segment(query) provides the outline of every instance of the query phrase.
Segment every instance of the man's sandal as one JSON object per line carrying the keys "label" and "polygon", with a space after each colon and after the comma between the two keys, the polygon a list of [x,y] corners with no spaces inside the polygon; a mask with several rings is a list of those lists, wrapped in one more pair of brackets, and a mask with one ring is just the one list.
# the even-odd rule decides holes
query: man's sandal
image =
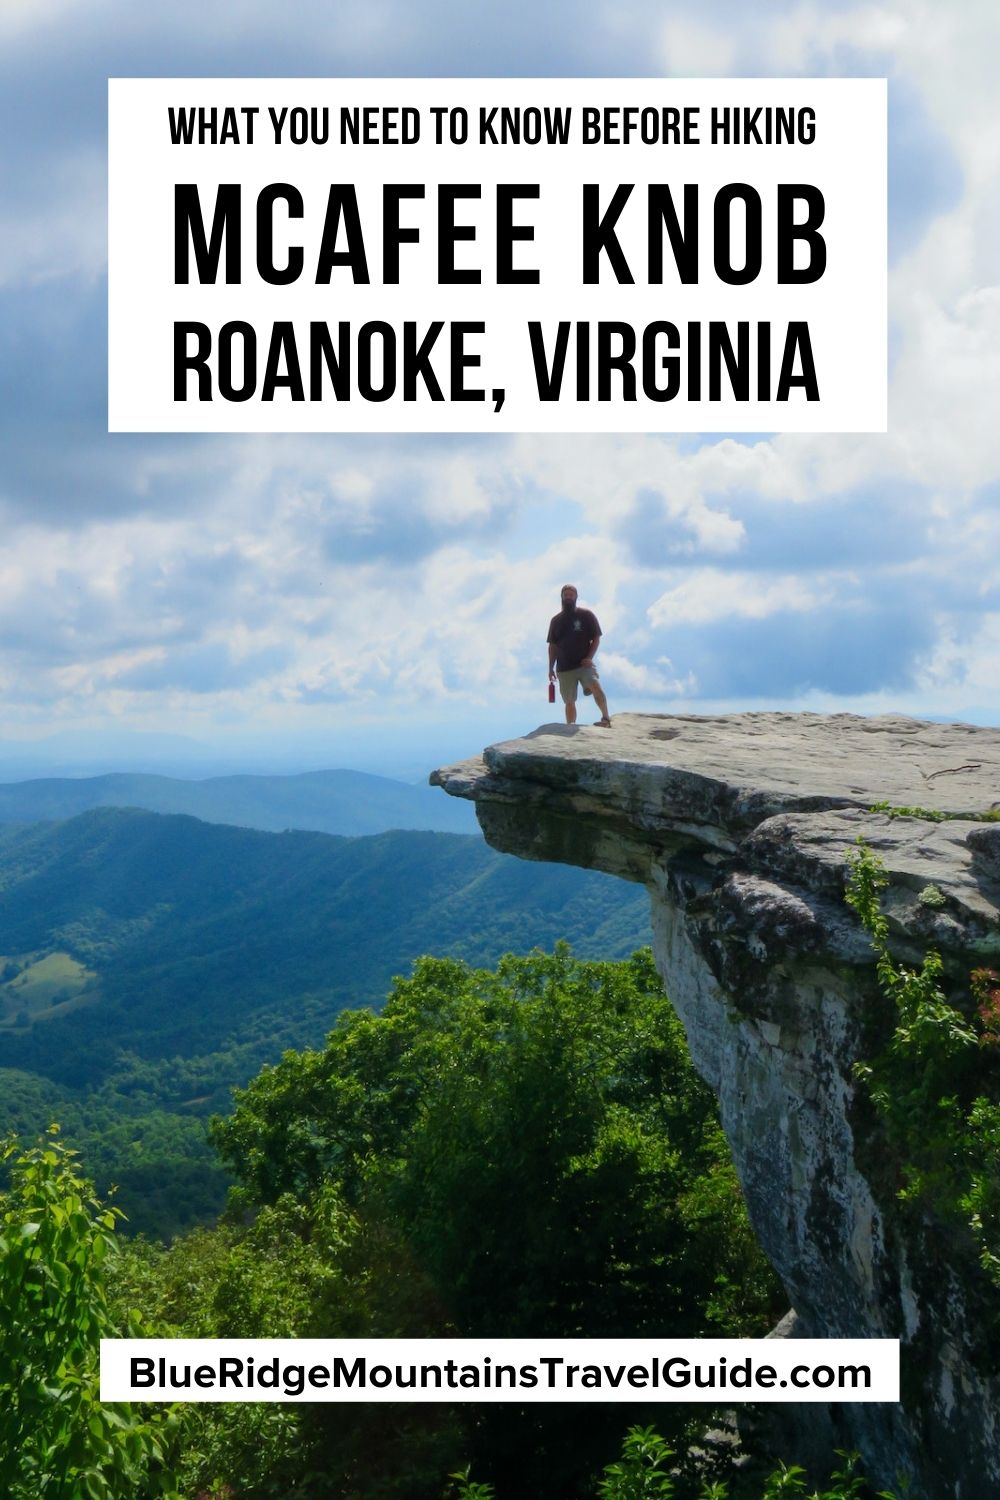
{"label": "man's sandal", "polygon": [[611,727],[611,719],[608,717],[602,717],[601,719],[595,722],[595,727]]}

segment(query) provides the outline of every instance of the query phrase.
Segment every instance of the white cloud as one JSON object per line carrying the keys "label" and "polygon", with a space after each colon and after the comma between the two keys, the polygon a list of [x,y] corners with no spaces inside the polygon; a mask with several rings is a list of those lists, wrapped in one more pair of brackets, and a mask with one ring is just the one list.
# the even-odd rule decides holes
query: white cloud
{"label": "white cloud", "polygon": [[696,681],[692,673],[681,679],[673,673],[671,663],[665,657],[652,665],[633,661],[619,652],[601,651],[599,663],[601,672],[614,687],[615,692],[628,696],[680,698],[693,695],[696,689]]}
{"label": "white cloud", "polygon": [[[359,713],[529,702],[543,712],[546,624],[562,581],[574,579],[606,629],[602,660],[615,691],[659,701],[697,695],[688,663],[664,660],[658,631],[766,621],[789,612],[807,620],[876,606],[883,596],[933,622],[934,648],[923,652],[908,707],[947,712],[964,702],[997,703],[1000,519],[987,488],[1000,480],[1000,281],[995,250],[1000,240],[1000,129],[995,104],[1000,8],[977,0],[950,7],[919,0],[880,4],[674,5],[627,0],[611,8],[553,6],[549,51],[541,49],[538,10],[468,14],[442,0],[419,13],[395,3],[279,13],[260,0],[220,9],[10,0],[0,8],[0,41],[36,71],[48,126],[0,206],[0,282],[51,282],[53,325],[79,292],[56,282],[70,271],[92,281],[104,265],[103,60],[196,70],[205,57],[238,57],[315,59],[316,71],[372,71],[436,56],[454,73],[482,58],[460,35],[497,36],[539,72],[610,47],[637,74],[659,65],[675,73],[888,71],[895,101],[913,99],[948,175],[947,203],[915,207],[916,232],[889,277],[894,352],[889,434],[726,439],[524,436],[507,441],[291,439],[109,440],[72,411],[13,434],[32,505],[50,515],[50,527],[10,519],[0,571],[0,624],[6,717],[38,721],[84,713],[255,721],[350,706]],[[927,544],[834,568],[803,518],[828,516],[838,498],[864,494],[875,509],[890,489],[901,517],[908,497]],[[779,539],[785,514],[814,550],[768,562],[754,545],[761,534]],[[73,113],[60,111],[75,36],[81,57],[100,58]],[[52,345],[51,388],[78,359],[80,385],[94,384],[99,356]],[[643,504],[653,518],[659,549],[643,548]],[[899,693],[864,697],[871,706],[899,706]],[[591,52],[573,50],[589,25]],[[628,544],[621,527],[639,516]]]}
{"label": "white cloud", "polygon": [[744,539],[743,525],[722,507],[708,503],[704,491],[714,489],[723,491],[735,484],[734,471],[747,472],[754,459],[742,457],[750,451],[731,441],[718,446],[725,451],[710,456],[705,448],[686,456],[679,452],[676,440],[668,438],[595,435],[587,437],[522,437],[516,440],[515,461],[523,477],[539,487],[574,500],[592,525],[606,530],[631,509],[637,495],[647,489],[661,497],[667,514],[688,536],[694,550],[728,554],[738,551]]}
{"label": "white cloud", "polygon": [[725,76],[735,71],[734,65],[737,52],[737,40],[733,33],[691,17],[681,15],[672,17],[664,22],[660,31],[659,53],[665,71],[672,77],[702,77]]}
{"label": "white cloud", "polygon": [[82,0],[3,0],[0,10],[0,41],[11,43],[32,33],[50,29],[52,25],[82,8]]}
{"label": "white cloud", "polygon": [[650,604],[647,613],[651,624],[658,627],[680,624],[703,624],[734,616],[750,619],[763,619],[770,615],[789,611],[803,613],[820,607],[832,597],[831,589],[808,583],[798,576],[790,575],[764,582],[758,575],[702,569],[689,575]]}
{"label": "white cloud", "polygon": [[812,3],[794,7],[786,15],[768,17],[763,25],[764,45],[772,70],[807,76],[819,67],[834,65],[842,54],[891,54],[904,40],[909,25],[901,6],[853,5],[839,9]]}
{"label": "white cloud", "polygon": [[83,143],[46,164],[45,176],[31,185],[18,202],[0,206],[0,285],[46,283],[71,274],[93,279],[104,273],[107,261],[106,215],[106,169],[103,149]]}

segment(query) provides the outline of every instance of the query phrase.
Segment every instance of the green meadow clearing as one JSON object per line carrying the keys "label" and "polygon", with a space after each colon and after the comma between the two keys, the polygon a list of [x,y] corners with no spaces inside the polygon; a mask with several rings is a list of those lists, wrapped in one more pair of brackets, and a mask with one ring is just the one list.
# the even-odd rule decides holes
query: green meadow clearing
{"label": "green meadow clearing", "polygon": [[66,952],[58,951],[38,954],[0,955],[0,1027],[12,1030],[19,1030],[58,1014],[63,1014],[82,1003],[84,994],[97,978],[97,974]]}

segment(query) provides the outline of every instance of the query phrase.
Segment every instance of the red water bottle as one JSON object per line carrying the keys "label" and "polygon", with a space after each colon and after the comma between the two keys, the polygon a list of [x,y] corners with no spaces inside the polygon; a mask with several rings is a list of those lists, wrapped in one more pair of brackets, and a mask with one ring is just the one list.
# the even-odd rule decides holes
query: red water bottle
{"label": "red water bottle", "polygon": [[554,680],[550,679],[548,685],[548,700],[550,704],[555,704],[555,684]]}

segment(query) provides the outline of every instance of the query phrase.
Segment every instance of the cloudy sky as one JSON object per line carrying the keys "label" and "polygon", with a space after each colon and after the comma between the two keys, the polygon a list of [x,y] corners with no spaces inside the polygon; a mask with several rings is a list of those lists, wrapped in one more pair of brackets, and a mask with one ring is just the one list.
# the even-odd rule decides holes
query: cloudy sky
{"label": "cloudy sky", "polygon": [[[540,5],[398,0],[197,5],[191,0],[0,0],[0,742],[82,735],[125,763],[136,732],[184,735],[239,763],[354,764],[408,772],[546,719],[544,632],[563,578],[574,578],[606,630],[602,661],[613,708],[692,711],[796,706],[1000,720],[1000,192],[1000,118],[994,100],[1000,12],[993,0],[743,4],[741,0],[546,0]],[[106,429],[106,82],[108,75],[506,75],[888,75],[890,106],[890,422],[888,435],[696,437],[258,437],[108,436]]]}

